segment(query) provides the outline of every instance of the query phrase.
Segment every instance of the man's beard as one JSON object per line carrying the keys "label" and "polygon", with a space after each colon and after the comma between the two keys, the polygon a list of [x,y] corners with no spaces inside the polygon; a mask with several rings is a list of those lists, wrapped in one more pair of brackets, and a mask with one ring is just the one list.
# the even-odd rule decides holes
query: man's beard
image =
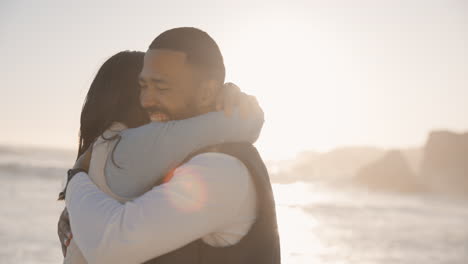
{"label": "man's beard", "polygon": [[199,108],[197,106],[196,101],[197,100],[194,99],[187,101],[184,110],[177,113],[171,114],[165,109],[161,107],[157,107],[147,108],[146,110],[151,121],[154,122],[167,122],[173,120],[180,120],[190,118],[196,116],[200,114]]}

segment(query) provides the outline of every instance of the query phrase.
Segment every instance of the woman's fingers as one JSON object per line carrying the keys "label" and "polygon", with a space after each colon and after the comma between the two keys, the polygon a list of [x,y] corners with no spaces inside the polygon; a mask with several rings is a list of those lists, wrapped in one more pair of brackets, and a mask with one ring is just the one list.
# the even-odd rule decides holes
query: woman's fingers
{"label": "woman's fingers", "polygon": [[220,93],[218,94],[216,104],[216,110],[219,111],[223,110],[227,116],[231,116],[234,108],[238,107],[240,112],[241,117],[245,119],[254,114],[263,113],[263,112],[255,96],[253,96],[243,93],[238,86],[232,83],[226,83]]}
{"label": "woman's fingers", "polygon": [[240,90],[240,88],[236,85],[232,83],[226,83],[222,91],[223,99],[223,108],[222,108],[227,116],[231,116],[234,108],[238,106],[239,106],[240,97],[242,93]]}
{"label": "woman's fingers", "polygon": [[89,170],[90,162],[92,154],[92,144],[76,161],[74,166],[72,167],[75,168],[79,168],[83,169],[87,171]]}
{"label": "woman's fingers", "polygon": [[254,96],[249,96],[249,104],[251,113],[263,113],[263,109],[260,106],[256,97]]}
{"label": "woman's fingers", "polygon": [[251,109],[250,109],[251,107],[250,106],[249,95],[242,93],[242,96],[240,97],[239,104],[239,108],[240,114],[243,119],[247,119],[249,117]]}
{"label": "woman's fingers", "polygon": [[[223,110],[224,104],[224,92],[222,91],[220,91],[217,96],[216,101],[216,111],[220,111]],[[223,87],[222,89],[224,89]]]}
{"label": "woman's fingers", "polygon": [[243,94],[243,96],[240,101],[239,106],[241,117],[245,119],[263,113],[263,111],[260,106],[255,96],[247,95],[248,94]]}

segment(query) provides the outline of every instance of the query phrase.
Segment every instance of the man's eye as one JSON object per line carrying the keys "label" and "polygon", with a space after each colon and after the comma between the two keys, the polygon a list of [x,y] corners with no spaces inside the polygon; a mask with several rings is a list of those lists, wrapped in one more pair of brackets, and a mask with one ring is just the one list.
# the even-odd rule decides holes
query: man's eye
{"label": "man's eye", "polygon": [[161,91],[166,91],[170,89],[168,87],[164,87],[158,86],[157,89]]}

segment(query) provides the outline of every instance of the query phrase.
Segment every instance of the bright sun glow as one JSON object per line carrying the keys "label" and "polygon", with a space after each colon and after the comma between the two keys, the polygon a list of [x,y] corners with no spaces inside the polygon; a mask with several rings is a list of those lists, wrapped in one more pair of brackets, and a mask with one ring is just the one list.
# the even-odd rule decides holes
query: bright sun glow
{"label": "bright sun glow", "polygon": [[[231,49],[224,49],[227,66],[234,81],[249,93],[254,94],[259,100],[266,113],[266,120],[262,136],[259,142],[259,146],[268,157],[275,159],[290,158],[301,150],[309,148],[325,150],[333,147],[345,140],[342,136],[342,125],[347,124],[360,123],[362,111],[369,105],[364,103],[367,98],[366,93],[357,94],[355,87],[359,80],[359,76],[354,76],[348,71],[352,68],[350,55],[345,51],[337,49],[336,39],[332,39],[324,33],[319,32],[314,36],[301,36],[300,32],[287,32],[287,28],[292,25],[285,24],[282,28],[269,31],[253,31],[242,39],[249,39],[249,46],[241,41]],[[278,31],[286,35],[283,40],[278,39]],[[295,39],[294,47],[288,48],[290,39]],[[252,58],[252,61],[245,61],[246,58]]]}
{"label": "bright sun glow", "polygon": [[[98,67],[111,55],[123,50],[145,50],[152,39],[166,29],[181,26],[196,26],[206,31],[218,42],[225,59],[228,80],[237,84],[245,91],[256,96],[265,111],[266,119],[263,131],[257,145],[265,159],[293,158],[297,152],[308,150],[322,151],[345,145],[367,145],[396,148],[422,145],[426,139],[428,132],[435,129],[466,131],[468,124],[463,113],[468,112],[466,74],[468,67],[466,5],[456,1],[432,1],[426,4],[416,1],[405,1],[405,5],[394,1],[226,1],[221,4],[210,0],[199,2],[185,1],[183,11],[178,4],[164,4],[148,1],[143,5],[116,6],[112,15],[103,22],[101,10],[107,10],[109,3],[84,0],[75,6],[67,2],[59,3],[12,2],[6,5],[4,20],[7,37],[0,44],[4,50],[11,50],[3,58],[2,77],[6,101],[0,105],[0,118],[4,124],[0,144],[29,144],[75,148],[81,107],[90,82]],[[35,49],[31,49],[27,41],[17,41],[25,38],[26,33],[27,38],[35,40]],[[212,7],[218,11],[214,17]],[[77,47],[71,54],[70,47]]]}

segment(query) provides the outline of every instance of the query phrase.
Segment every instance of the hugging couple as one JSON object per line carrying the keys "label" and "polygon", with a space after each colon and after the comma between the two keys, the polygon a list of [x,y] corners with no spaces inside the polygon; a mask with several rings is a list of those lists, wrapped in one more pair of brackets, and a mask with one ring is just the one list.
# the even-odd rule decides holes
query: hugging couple
{"label": "hugging couple", "polygon": [[235,84],[225,83],[225,69],[222,55],[216,42],[205,32],[195,28],[186,27],[167,30],[153,40],[146,52],[122,51],[113,56],[101,66],[90,87],[81,114],[78,158],[73,168],[68,171],[65,187],[58,199],[64,199],[66,206],[59,219],[58,232],[65,258],[63,263],[161,263],[226,264],[235,263],[280,264],[280,248],[274,200],[269,177],[263,161],[253,145],[260,133],[264,120],[263,112],[254,97],[242,93]]}

